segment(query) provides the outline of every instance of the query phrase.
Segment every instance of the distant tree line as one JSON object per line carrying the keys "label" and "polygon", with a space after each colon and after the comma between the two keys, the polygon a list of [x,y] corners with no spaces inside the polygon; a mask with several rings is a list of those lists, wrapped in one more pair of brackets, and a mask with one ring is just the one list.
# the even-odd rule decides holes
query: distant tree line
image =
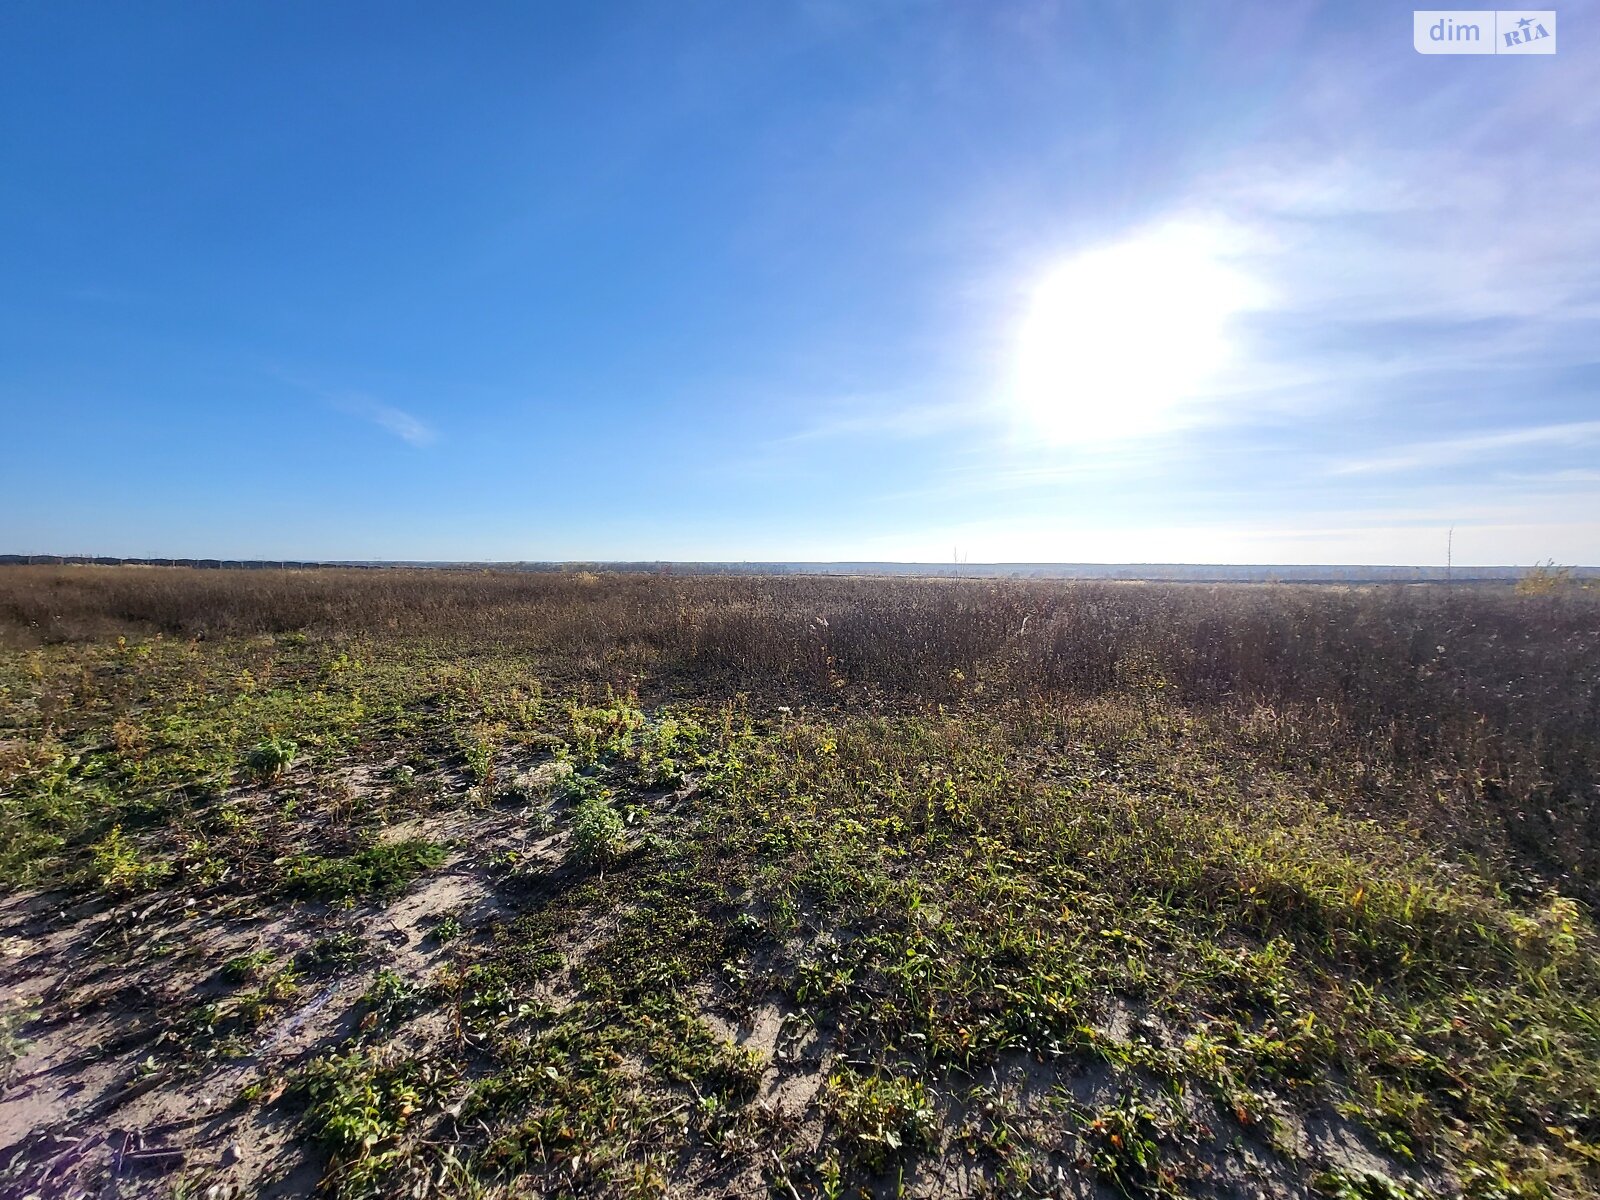
{"label": "distant tree line", "polygon": [[40,554],[36,555],[0,554],[0,565],[74,565],[180,567],[195,569],[307,569],[337,566],[346,568],[353,567],[376,566],[381,564],[348,563],[340,564],[293,560],[238,560],[187,558],[152,558]]}
{"label": "distant tree line", "polygon": [[[414,569],[573,574],[716,575],[799,575],[994,578],[1053,580],[1107,580],[1203,583],[1518,583],[1531,569],[1512,565],[1454,567],[1367,565],[1005,563],[1001,564],[953,564],[873,562],[691,562],[633,561],[551,562],[525,561],[285,560],[0,554],[0,565],[98,565],[257,570],[270,569]],[[1600,567],[1562,567],[1565,577],[1574,580],[1600,579]]]}

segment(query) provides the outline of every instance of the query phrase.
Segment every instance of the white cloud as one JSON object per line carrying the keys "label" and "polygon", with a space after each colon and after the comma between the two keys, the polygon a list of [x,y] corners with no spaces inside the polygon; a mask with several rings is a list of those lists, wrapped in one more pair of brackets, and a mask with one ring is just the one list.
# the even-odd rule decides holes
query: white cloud
{"label": "white cloud", "polygon": [[300,390],[341,411],[368,421],[413,446],[421,448],[432,444],[439,439],[437,430],[416,415],[364,393],[329,389],[294,372],[277,366],[267,368],[272,376],[289,385]]}
{"label": "white cloud", "polygon": [[351,410],[364,416],[382,428],[414,446],[421,447],[432,444],[438,436],[434,429],[413,415],[395,407],[367,399]]}
{"label": "white cloud", "polygon": [[859,438],[870,435],[901,440],[910,440],[934,436],[983,422],[987,414],[982,404],[940,403],[896,404],[875,396],[851,396],[825,403],[810,403],[800,406],[829,412],[804,428],[774,440],[774,446],[790,446],[839,438]]}
{"label": "white cloud", "polygon": [[1490,458],[1505,451],[1527,447],[1568,445],[1600,439],[1600,420],[1535,426],[1405,445],[1380,456],[1347,460],[1336,465],[1330,473],[1346,475],[1401,471],[1416,468],[1430,468]]}

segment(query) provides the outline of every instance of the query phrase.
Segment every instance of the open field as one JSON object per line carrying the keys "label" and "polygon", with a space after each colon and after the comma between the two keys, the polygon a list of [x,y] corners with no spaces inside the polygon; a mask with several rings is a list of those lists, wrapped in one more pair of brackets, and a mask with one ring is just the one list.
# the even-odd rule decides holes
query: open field
{"label": "open field", "polygon": [[1086,1196],[1577,1197],[1600,1187],[1600,588],[1330,588],[933,580],[7,567],[0,582],[0,1195],[341,1196]]}

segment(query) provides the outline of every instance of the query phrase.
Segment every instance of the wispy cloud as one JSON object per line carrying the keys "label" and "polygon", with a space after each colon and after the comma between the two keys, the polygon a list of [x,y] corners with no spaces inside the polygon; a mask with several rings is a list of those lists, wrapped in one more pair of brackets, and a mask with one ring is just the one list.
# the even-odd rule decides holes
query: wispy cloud
{"label": "wispy cloud", "polygon": [[837,438],[857,438],[869,435],[893,439],[914,439],[934,436],[965,427],[983,423],[989,416],[983,405],[976,403],[935,403],[894,407],[880,407],[872,398],[854,399],[849,404],[855,411],[841,412],[842,404],[831,405],[836,411],[795,432],[776,439],[774,444],[780,446],[825,441]]}
{"label": "wispy cloud", "polygon": [[437,431],[415,416],[398,408],[375,401],[364,399],[349,409],[357,415],[364,416],[375,424],[414,446],[421,447],[429,445],[437,440]]}
{"label": "wispy cloud", "polygon": [[1508,451],[1535,446],[1566,445],[1600,439],[1600,420],[1536,426],[1406,445],[1380,456],[1347,460],[1334,466],[1331,473],[1343,475],[1388,472],[1452,465],[1489,458]]}
{"label": "wispy cloud", "polygon": [[291,386],[307,393],[338,410],[369,422],[411,445],[419,448],[429,446],[438,440],[438,431],[416,415],[363,392],[331,389],[303,377],[297,373],[277,366],[270,366],[266,369],[270,375]]}

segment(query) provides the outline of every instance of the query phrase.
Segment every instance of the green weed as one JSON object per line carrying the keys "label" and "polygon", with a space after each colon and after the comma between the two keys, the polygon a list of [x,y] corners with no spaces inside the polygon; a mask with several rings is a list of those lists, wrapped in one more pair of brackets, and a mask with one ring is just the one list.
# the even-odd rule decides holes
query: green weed
{"label": "green weed", "polygon": [[347,901],[362,897],[384,898],[399,893],[420,873],[440,866],[448,855],[444,846],[424,840],[412,839],[369,847],[343,857],[300,856],[290,861],[284,874],[284,887],[287,894],[328,901]]}
{"label": "green weed", "polygon": [[919,1079],[856,1071],[848,1068],[831,1073],[827,1081],[827,1105],[857,1163],[866,1171],[876,1173],[913,1150],[930,1146],[936,1132],[936,1117],[925,1086]]}
{"label": "green weed", "polygon": [[298,744],[291,739],[280,737],[269,737],[259,742],[250,750],[245,759],[245,767],[260,782],[268,782],[283,774],[293,762],[298,751]]}

